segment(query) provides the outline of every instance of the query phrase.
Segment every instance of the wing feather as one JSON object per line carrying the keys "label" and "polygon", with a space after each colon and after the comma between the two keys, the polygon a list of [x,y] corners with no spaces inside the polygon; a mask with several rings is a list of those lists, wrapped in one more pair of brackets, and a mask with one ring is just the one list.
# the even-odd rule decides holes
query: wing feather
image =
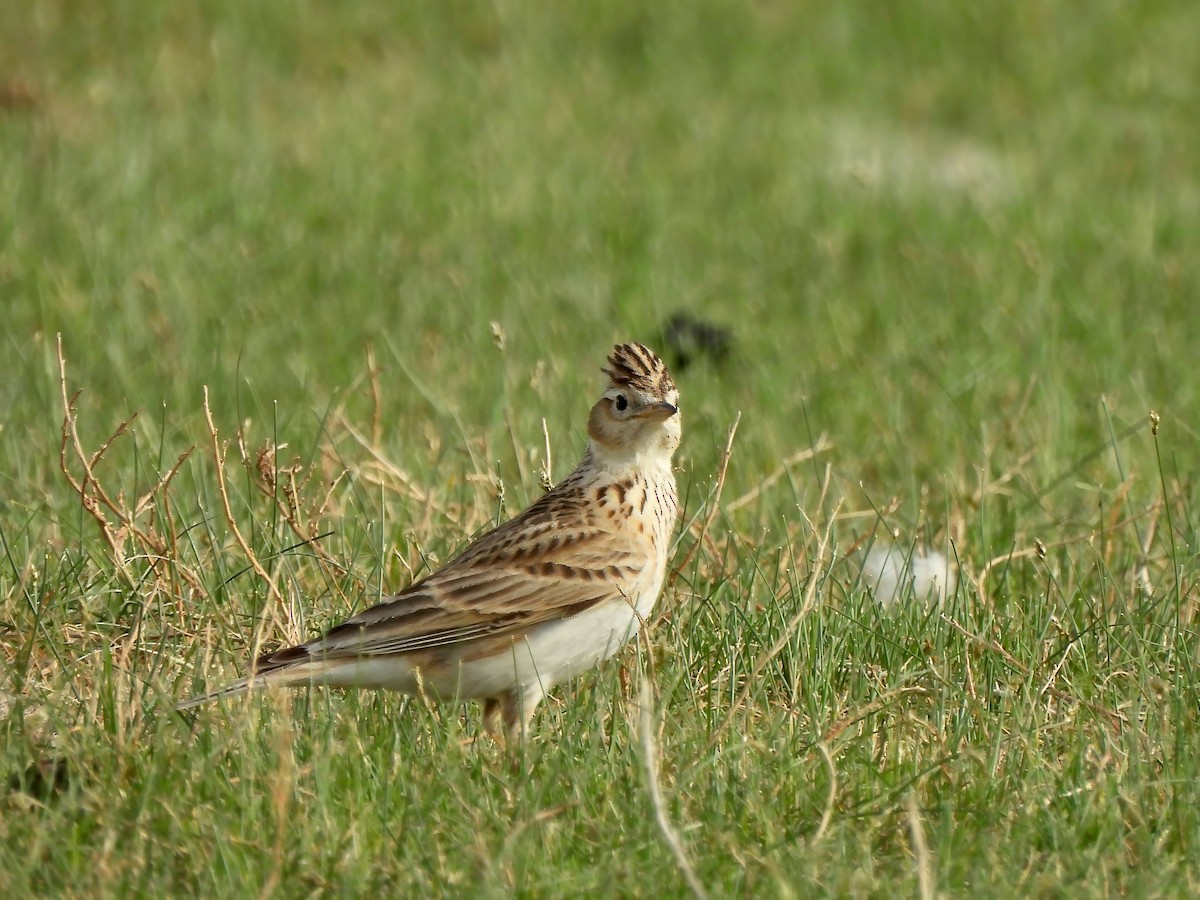
{"label": "wing feather", "polygon": [[384,655],[449,647],[480,638],[522,631],[545,621],[572,616],[596,604],[623,596],[631,599],[639,575],[650,562],[645,551],[627,537],[582,514],[579,491],[565,497],[556,489],[512,520],[477,540],[446,566],[384,602],[360,613],[311,642],[264,656],[258,663],[260,671],[308,660]]}

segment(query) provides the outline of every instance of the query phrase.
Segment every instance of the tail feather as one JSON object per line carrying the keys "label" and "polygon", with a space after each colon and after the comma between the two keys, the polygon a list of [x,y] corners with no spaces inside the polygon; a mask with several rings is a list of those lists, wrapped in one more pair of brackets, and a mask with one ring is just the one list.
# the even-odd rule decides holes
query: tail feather
{"label": "tail feather", "polygon": [[175,711],[184,711],[222,698],[238,696],[247,693],[250,689],[252,680],[248,678],[242,678],[215,691],[193,697],[178,703],[175,707]]}
{"label": "tail feather", "polygon": [[327,673],[331,668],[328,663],[318,661],[290,663],[274,661],[275,668],[257,671],[254,675],[241,678],[211,692],[193,697],[179,703],[175,706],[176,711],[183,711],[222,699],[240,696],[255,690],[271,686],[282,686],[311,683],[322,680],[321,676]]}

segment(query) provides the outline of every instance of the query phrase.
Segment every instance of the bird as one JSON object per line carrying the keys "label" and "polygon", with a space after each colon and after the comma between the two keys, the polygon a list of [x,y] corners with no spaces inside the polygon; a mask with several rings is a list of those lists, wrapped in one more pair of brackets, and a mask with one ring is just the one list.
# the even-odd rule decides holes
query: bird
{"label": "bird", "polygon": [[664,324],[662,330],[662,341],[679,372],[685,370],[695,359],[706,357],[718,364],[724,363],[729,355],[732,342],[731,332],[726,328],[683,311],[674,313]]}
{"label": "bird", "polygon": [[672,460],[682,433],[678,389],[664,362],[643,343],[629,342],[615,345],[602,369],[608,381],[587,419],[588,444],[580,462],[568,476],[516,516],[477,538],[445,566],[309,641],[262,655],[246,676],[219,689],[178,703],[179,711],[269,686],[314,685],[385,689],[440,698],[482,700],[484,727],[502,742],[525,739],[538,704],[552,687],[607,660],[635,637],[652,612],[665,581],[671,538],[680,512]]}

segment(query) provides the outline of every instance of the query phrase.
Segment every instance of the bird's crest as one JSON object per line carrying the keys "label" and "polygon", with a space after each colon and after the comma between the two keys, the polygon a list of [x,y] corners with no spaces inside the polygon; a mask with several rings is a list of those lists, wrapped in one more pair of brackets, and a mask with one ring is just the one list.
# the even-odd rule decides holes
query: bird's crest
{"label": "bird's crest", "polygon": [[647,394],[662,397],[676,390],[676,385],[665,364],[657,355],[643,344],[636,342],[617,344],[608,358],[608,365],[602,369],[615,387],[630,386]]}

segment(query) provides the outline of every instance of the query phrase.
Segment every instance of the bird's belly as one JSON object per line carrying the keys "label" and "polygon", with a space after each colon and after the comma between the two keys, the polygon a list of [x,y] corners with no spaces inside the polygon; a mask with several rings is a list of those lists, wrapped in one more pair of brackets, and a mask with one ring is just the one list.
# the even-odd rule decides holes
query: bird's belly
{"label": "bird's belly", "polygon": [[539,686],[544,690],[594,666],[616,653],[637,634],[640,622],[632,607],[622,599],[603,604],[569,618],[545,623],[532,629],[527,635],[514,641],[506,652],[482,658],[464,660],[460,663],[458,691],[462,697],[481,697],[498,696],[519,687]]}
{"label": "bird's belly", "polygon": [[546,622],[486,654],[430,652],[348,660],[337,666],[308,673],[308,680],[337,686],[383,688],[415,695],[423,690],[438,698],[491,698],[535,687],[547,692],[552,686],[593,667],[613,655],[637,635],[641,620],[650,616],[658,591],[655,583],[654,590],[640,593],[637,612],[622,598],[603,603],[569,618]]}

